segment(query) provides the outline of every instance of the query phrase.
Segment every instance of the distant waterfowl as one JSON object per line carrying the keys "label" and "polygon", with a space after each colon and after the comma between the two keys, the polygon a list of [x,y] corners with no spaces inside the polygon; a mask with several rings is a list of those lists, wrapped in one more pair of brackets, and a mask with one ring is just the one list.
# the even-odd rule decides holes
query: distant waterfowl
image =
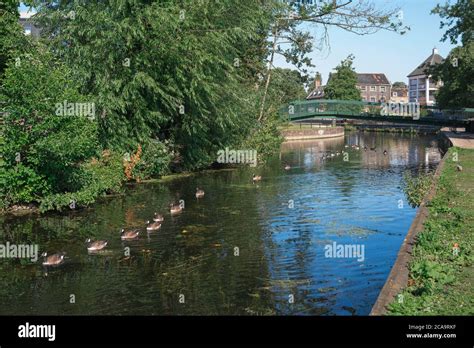
{"label": "distant waterfowl", "polygon": [[200,198],[204,197],[205,193],[204,190],[197,188],[196,189],[196,198]]}
{"label": "distant waterfowl", "polygon": [[367,146],[364,146],[364,151],[367,151]]}
{"label": "distant waterfowl", "polygon": [[127,230],[121,229],[121,239],[124,240],[132,240],[138,238],[140,232],[137,230]]}
{"label": "distant waterfowl", "polygon": [[42,264],[45,266],[53,266],[62,264],[64,261],[65,254],[64,252],[58,253],[53,254],[48,256],[46,252],[45,251],[42,255],[44,258],[44,260]]}
{"label": "distant waterfowl", "polygon": [[385,149],[383,153],[385,155],[387,155],[388,153]]}
{"label": "distant waterfowl", "polygon": [[150,221],[147,221],[147,225],[146,230],[149,231],[153,231],[157,230],[161,228],[161,224],[160,222],[156,222],[150,223]]}
{"label": "distant waterfowl", "polygon": [[291,168],[291,166],[287,164],[284,168],[286,170],[290,170]]}
{"label": "distant waterfowl", "polygon": [[179,204],[170,204],[170,213],[172,214],[176,214],[181,213],[183,209],[181,205]]}
{"label": "distant waterfowl", "polygon": [[253,182],[256,182],[261,181],[262,177],[259,175],[253,175],[253,179],[252,177]]}
{"label": "distant waterfowl", "polygon": [[87,250],[90,252],[99,251],[103,249],[107,246],[108,242],[105,240],[101,240],[93,241],[92,242],[90,238],[86,240],[87,246]]}
{"label": "distant waterfowl", "polygon": [[163,222],[164,220],[164,216],[160,214],[156,213],[155,212],[153,219],[153,221],[158,222]]}
{"label": "distant waterfowl", "polygon": [[376,153],[376,147],[371,147],[370,149],[371,151],[375,151]]}

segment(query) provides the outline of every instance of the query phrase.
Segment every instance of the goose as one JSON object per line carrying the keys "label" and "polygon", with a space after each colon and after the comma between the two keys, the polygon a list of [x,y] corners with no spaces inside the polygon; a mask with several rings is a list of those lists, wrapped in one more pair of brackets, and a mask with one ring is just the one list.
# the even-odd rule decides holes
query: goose
{"label": "goose", "polygon": [[155,212],[153,219],[153,221],[158,222],[163,222],[164,220],[164,216],[160,214],[156,213]]}
{"label": "goose", "polygon": [[388,153],[385,149],[383,153],[385,155],[387,155]]}
{"label": "goose", "polygon": [[364,146],[364,151],[367,151],[367,146]]}
{"label": "goose", "polygon": [[170,204],[170,213],[172,214],[176,214],[181,213],[183,209],[181,205],[179,204]]}
{"label": "goose", "polygon": [[255,182],[261,181],[262,177],[260,175],[256,175],[254,174],[252,179],[254,183]]}
{"label": "goose", "polygon": [[98,251],[102,250],[103,249],[107,246],[108,242],[109,241],[103,240],[91,241],[91,239],[89,237],[86,241],[87,245],[87,249],[89,252]]}
{"label": "goose", "polygon": [[136,239],[139,235],[139,231],[137,230],[127,230],[121,229],[121,239],[124,240],[129,240]]}
{"label": "goose", "polygon": [[149,231],[153,231],[157,230],[161,228],[161,224],[160,222],[156,222],[150,223],[150,221],[147,221],[147,225],[146,230]]}
{"label": "goose", "polygon": [[200,198],[204,197],[205,193],[204,190],[197,188],[196,189],[196,198]]}
{"label": "goose", "polygon": [[370,147],[371,152],[372,151],[375,151],[376,153],[376,147]]}
{"label": "goose", "polygon": [[286,170],[290,170],[291,168],[291,166],[287,164],[284,168]]}
{"label": "goose", "polygon": [[48,256],[46,252],[45,252],[40,256],[44,257],[44,260],[42,264],[45,266],[54,266],[62,264],[64,261],[65,253],[63,252],[53,254]]}

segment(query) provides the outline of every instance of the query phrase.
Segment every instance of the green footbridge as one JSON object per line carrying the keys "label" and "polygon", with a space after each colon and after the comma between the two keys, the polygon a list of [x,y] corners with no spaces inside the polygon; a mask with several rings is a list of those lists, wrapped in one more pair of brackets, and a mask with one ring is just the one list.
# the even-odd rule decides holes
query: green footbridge
{"label": "green footbridge", "polygon": [[414,103],[379,103],[359,101],[331,100],[305,100],[291,102],[280,109],[280,119],[288,121],[299,121],[307,119],[328,118],[338,118],[393,122],[396,123],[410,123],[451,127],[466,127],[467,130],[474,132],[474,108],[441,109],[430,106],[425,106]]}

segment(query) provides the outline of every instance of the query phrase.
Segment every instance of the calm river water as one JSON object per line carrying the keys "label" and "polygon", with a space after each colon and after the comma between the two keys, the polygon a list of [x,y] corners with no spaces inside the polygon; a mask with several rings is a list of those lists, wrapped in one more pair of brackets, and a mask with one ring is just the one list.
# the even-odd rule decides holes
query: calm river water
{"label": "calm river water", "polygon": [[[0,314],[194,315],[367,315],[383,285],[416,212],[407,202],[401,188],[403,171],[425,171],[435,168],[440,158],[436,136],[410,136],[369,133],[352,133],[343,138],[282,144],[281,154],[263,167],[202,173],[163,183],[142,184],[127,188],[125,195],[109,198],[84,211],[20,218],[0,217],[0,243],[38,243],[40,252],[67,252],[67,262],[58,268],[45,269],[39,263],[0,258]],[[334,244],[359,246],[359,257],[330,257],[326,252]],[[107,239],[109,244],[105,252],[98,255],[88,255],[84,242],[89,237],[93,239]],[[164,213],[165,220],[160,231],[147,234],[144,227],[155,211]],[[119,229],[123,227],[143,228],[140,239],[130,242],[121,242]],[[173,217],[168,212],[169,203],[178,199],[185,200],[185,211]],[[322,154],[347,151],[347,158],[340,154],[321,162]],[[206,191],[204,199],[197,200],[194,195],[196,186]],[[251,178],[254,172],[262,175],[262,182],[253,185]],[[352,143],[361,146],[360,151],[352,148]],[[130,257],[123,253],[129,247]],[[283,170],[286,164],[291,166],[290,170]]]}

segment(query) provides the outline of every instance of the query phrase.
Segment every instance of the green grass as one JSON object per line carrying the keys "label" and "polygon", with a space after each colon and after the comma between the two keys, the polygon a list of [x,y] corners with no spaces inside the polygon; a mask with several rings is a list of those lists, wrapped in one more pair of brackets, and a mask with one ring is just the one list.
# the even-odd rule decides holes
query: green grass
{"label": "green grass", "polygon": [[[389,314],[394,315],[470,315],[474,314],[474,263],[474,150],[452,148],[448,151],[446,162],[439,180],[435,196],[429,205],[429,215],[424,225],[424,229],[419,235],[415,244],[410,265],[409,284],[395,300],[389,305]],[[452,248],[456,242],[459,246],[459,251],[456,255]],[[463,171],[456,170],[457,164],[462,165]],[[458,162],[454,161],[456,153],[458,157]]]}

